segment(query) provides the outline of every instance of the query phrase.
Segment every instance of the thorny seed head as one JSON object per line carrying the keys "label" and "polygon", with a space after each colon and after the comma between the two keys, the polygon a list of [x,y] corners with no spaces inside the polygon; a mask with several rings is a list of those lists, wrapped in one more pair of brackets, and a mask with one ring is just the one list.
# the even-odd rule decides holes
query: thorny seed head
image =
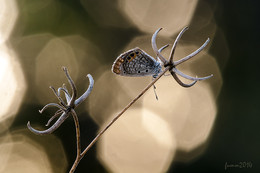
{"label": "thorny seed head", "polygon": [[[40,135],[49,134],[53,132],[66,120],[74,109],[88,97],[92,90],[93,89],[94,81],[91,75],[89,73],[87,76],[89,79],[89,86],[85,93],[77,99],[76,98],[77,94],[77,90],[74,82],[71,78],[66,67],[63,67],[63,71],[64,71],[70,85],[71,86],[72,94],[70,95],[67,89],[63,83],[63,87],[58,88],[58,93],[51,85],[50,87],[55,95],[58,99],[59,100],[59,104],[55,103],[50,103],[46,105],[40,110],[38,111],[41,113],[49,107],[57,107],[58,109],[56,112],[50,119],[46,125],[47,127],[51,122],[51,121],[60,115],[60,116],[56,122],[49,128],[45,130],[41,131],[35,129],[31,127],[30,122],[31,121],[28,121],[27,126],[30,131],[38,135]],[[63,92],[65,96],[66,100],[66,101],[63,100],[61,96],[61,92]]]}
{"label": "thorny seed head", "polygon": [[[178,70],[176,67],[180,64],[190,59],[196,55],[204,49],[209,42],[210,41],[209,37],[202,46],[187,56],[177,61],[173,61],[173,58],[176,47],[181,37],[186,30],[188,30],[188,27],[184,27],[180,33],[178,35],[172,47],[171,52],[168,59],[170,59],[168,61],[162,56],[160,52],[161,52],[159,48],[159,51],[156,42],[156,38],[160,30],[162,30],[162,28],[160,28],[153,34],[151,42],[152,43],[152,47],[156,55],[160,60],[163,64],[164,67],[168,67],[169,65],[169,71],[173,77],[177,82],[179,84],[184,87],[190,87],[194,85],[197,81],[208,79],[212,77],[214,75],[210,75],[205,77],[197,78],[199,77],[192,77],[185,74]],[[192,83],[188,84],[183,83],[179,78],[177,75],[181,76],[185,78],[193,81]]]}

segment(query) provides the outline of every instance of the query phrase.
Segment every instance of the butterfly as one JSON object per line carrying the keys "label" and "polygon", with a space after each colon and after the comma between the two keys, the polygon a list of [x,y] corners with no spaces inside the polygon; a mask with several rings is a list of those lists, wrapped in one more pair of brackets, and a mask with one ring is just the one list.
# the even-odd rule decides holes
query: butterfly
{"label": "butterfly", "polygon": [[156,60],[141,49],[137,47],[135,48],[127,51],[118,56],[112,66],[112,72],[119,75],[123,76],[136,77],[149,76],[153,76],[155,79],[162,70],[160,60],[156,61]]}
{"label": "butterfly", "polygon": [[[112,72],[119,75],[124,76],[134,77],[151,76],[155,79],[162,70],[161,63],[161,62],[158,58],[158,62],[152,57],[140,48],[137,47],[135,48],[127,51],[118,56],[112,66]],[[158,97],[155,91],[156,88],[154,84],[153,86],[156,99],[158,100]],[[158,50],[160,51],[167,47],[169,45],[167,45]]]}

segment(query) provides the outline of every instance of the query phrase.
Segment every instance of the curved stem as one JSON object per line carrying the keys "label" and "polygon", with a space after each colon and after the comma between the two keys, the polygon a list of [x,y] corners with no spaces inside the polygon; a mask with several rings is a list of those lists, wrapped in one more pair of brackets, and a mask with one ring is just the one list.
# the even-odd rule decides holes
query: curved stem
{"label": "curved stem", "polygon": [[56,91],[54,87],[52,86],[48,87],[51,89],[52,89],[52,90],[55,95],[59,100],[62,106],[63,105],[65,108],[66,106],[66,105],[62,98],[60,96]]}
{"label": "curved stem", "polygon": [[178,84],[182,86],[183,87],[187,87],[185,88],[193,86],[197,81],[193,81],[192,83],[188,84],[183,83],[178,77],[175,72],[171,71],[170,72],[171,74]]}
{"label": "curved stem", "polygon": [[77,96],[77,92],[76,87],[73,81],[70,76],[66,67],[63,67],[63,69],[68,80],[72,90],[72,94],[71,99],[68,104],[68,105],[73,107],[75,105],[71,105],[74,104],[75,101]]}
{"label": "curved stem", "polygon": [[66,111],[66,109],[58,104],[54,103],[50,103],[46,105],[40,110],[38,111],[41,113],[43,113],[44,109],[45,110],[49,107],[56,107],[64,111]]}
{"label": "curved stem", "polygon": [[165,45],[158,50],[159,52],[160,54],[161,52],[161,51],[168,47],[170,45],[168,44],[166,45]]}
{"label": "curved stem", "polygon": [[[164,46],[159,49],[158,52],[160,53],[166,48],[170,45],[168,44]],[[157,55],[156,60],[162,65],[164,65],[162,61],[161,62],[160,57],[159,59]]]}
{"label": "curved stem", "polygon": [[209,76],[199,78],[195,77],[192,77],[185,74],[178,70],[179,69],[173,68],[172,71],[177,74],[187,79],[197,81],[205,80],[211,78],[213,75],[212,74]]}
{"label": "curved stem", "polygon": [[89,74],[87,76],[89,79],[89,86],[86,92],[80,97],[75,101],[75,106],[77,106],[81,103],[88,97],[92,90],[93,89],[94,81],[93,77]]}
{"label": "curved stem", "polygon": [[49,126],[49,125],[52,121],[54,119],[60,115],[58,114],[60,114],[64,111],[59,109],[60,110],[56,111],[54,115],[50,118],[45,126]]}
{"label": "curved stem", "polygon": [[71,97],[66,87],[65,88],[65,84],[63,84],[63,86],[58,88],[58,95],[60,96],[61,93],[59,92],[63,91],[67,102],[67,105],[71,99]]}
{"label": "curved stem", "polygon": [[171,64],[173,61],[173,57],[177,44],[179,41],[181,37],[186,30],[188,30],[188,27],[187,26],[183,28],[181,32],[180,32],[175,40],[175,41],[171,50],[169,61]]}
{"label": "curved stem", "polygon": [[153,35],[151,40],[152,46],[153,49],[157,57],[159,57],[159,59],[164,63],[162,64],[167,64],[167,60],[161,55],[159,51],[156,43],[156,39],[157,35],[162,28],[159,28]]}
{"label": "curved stem", "polygon": [[196,55],[204,49],[209,42],[211,40],[208,38],[202,46],[195,51],[193,52],[189,55],[179,60],[174,62],[175,67],[176,66],[188,60]]}
{"label": "curved stem", "polygon": [[64,112],[63,113],[57,121],[49,128],[45,130],[41,131],[35,129],[31,127],[30,122],[31,121],[28,121],[27,126],[30,131],[38,135],[42,135],[49,134],[56,130],[67,118],[68,118],[69,114]]}

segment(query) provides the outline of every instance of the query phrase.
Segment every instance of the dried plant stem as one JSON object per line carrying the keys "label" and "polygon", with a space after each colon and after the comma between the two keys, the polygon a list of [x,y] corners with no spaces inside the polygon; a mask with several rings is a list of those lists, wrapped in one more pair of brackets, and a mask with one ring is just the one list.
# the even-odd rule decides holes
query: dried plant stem
{"label": "dried plant stem", "polygon": [[81,155],[81,145],[80,134],[80,130],[79,121],[76,113],[73,109],[73,111],[71,111],[71,113],[73,117],[75,125],[76,131],[76,137],[77,151],[77,155],[73,165],[71,168],[70,172],[68,173],[73,173],[76,169],[76,168],[80,161],[83,157],[83,155]]}
{"label": "dried plant stem", "polygon": [[75,161],[70,171],[70,173],[73,173],[75,170],[80,161],[91,147],[95,144],[102,135],[117,119],[129,108],[138,100],[141,96],[163,76],[170,68],[169,66],[165,68],[163,72],[158,75],[158,77],[153,80],[145,89],[128,104],[121,112],[117,114],[117,116],[113,118],[107,126],[101,131],[97,134],[97,135],[92,141],[85,149],[81,154],[80,143],[80,139],[79,124],[78,119],[74,110],[74,114],[72,111],[72,113],[74,120],[76,128],[77,142],[77,156]]}
{"label": "dried plant stem", "polygon": [[143,91],[128,104],[119,114],[115,117],[111,121],[103,130],[98,133],[98,134],[93,140],[82,153],[82,155],[85,155],[86,153],[95,143],[101,136],[115,121],[132,105],[147,91],[150,87],[154,85],[154,83],[168,71],[170,67],[166,67],[164,71],[147,86]]}
{"label": "dried plant stem", "polygon": [[[168,71],[172,74],[173,78],[183,87],[190,87],[194,85],[198,81],[207,79],[213,76],[212,75],[200,78],[188,76],[177,69],[176,66],[190,59],[196,55],[204,49],[208,43],[209,39],[198,49],[192,53],[185,57],[177,61],[173,61],[173,57],[176,47],[176,46],[184,32],[189,28],[185,27],[178,35],[171,50],[171,53],[168,61],[161,55],[161,51],[169,45],[166,45],[159,49],[156,44],[156,37],[159,32],[162,28],[159,28],[153,35],[151,40],[153,49],[156,55],[160,60],[165,69],[157,76],[157,72],[156,75],[157,77],[149,84],[127,105],[106,125],[104,129],[99,132],[96,136],[84,150],[83,153],[81,149],[80,127],[78,118],[76,113],[74,109],[81,103],[86,99],[92,90],[94,83],[94,81],[91,75],[88,75],[89,81],[89,87],[85,93],[76,100],[77,92],[76,87],[68,72],[67,68],[63,67],[65,73],[72,90],[72,94],[71,97],[65,86],[59,88],[57,92],[52,86],[51,88],[56,96],[59,100],[61,104],[51,103],[47,104],[40,112],[41,114],[47,107],[55,107],[60,108],[48,122],[47,125],[49,125],[51,121],[59,115],[60,115],[59,119],[48,129],[43,131],[39,131],[34,129],[30,126],[30,121],[27,125],[29,129],[34,133],[40,135],[52,133],[55,130],[67,119],[69,115],[72,115],[74,120],[76,132],[76,136],[77,154],[76,158],[70,170],[70,173],[73,173],[76,169],[80,161],[88,151],[99,139],[116,120],[127,110],[151,87]],[[176,74],[183,77],[193,81],[192,83],[188,84],[183,83]],[[65,95],[67,103],[61,98],[60,93],[62,90]]]}

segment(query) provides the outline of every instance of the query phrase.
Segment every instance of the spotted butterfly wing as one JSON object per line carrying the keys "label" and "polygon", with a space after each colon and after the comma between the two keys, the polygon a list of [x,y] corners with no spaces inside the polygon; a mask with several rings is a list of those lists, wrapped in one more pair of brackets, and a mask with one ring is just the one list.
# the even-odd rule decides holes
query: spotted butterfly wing
{"label": "spotted butterfly wing", "polygon": [[126,76],[140,77],[141,76],[152,76],[156,77],[161,71],[161,67],[159,62],[158,62],[152,57],[139,48],[137,47],[126,52],[117,57],[112,67],[112,72],[113,72],[119,75]]}

